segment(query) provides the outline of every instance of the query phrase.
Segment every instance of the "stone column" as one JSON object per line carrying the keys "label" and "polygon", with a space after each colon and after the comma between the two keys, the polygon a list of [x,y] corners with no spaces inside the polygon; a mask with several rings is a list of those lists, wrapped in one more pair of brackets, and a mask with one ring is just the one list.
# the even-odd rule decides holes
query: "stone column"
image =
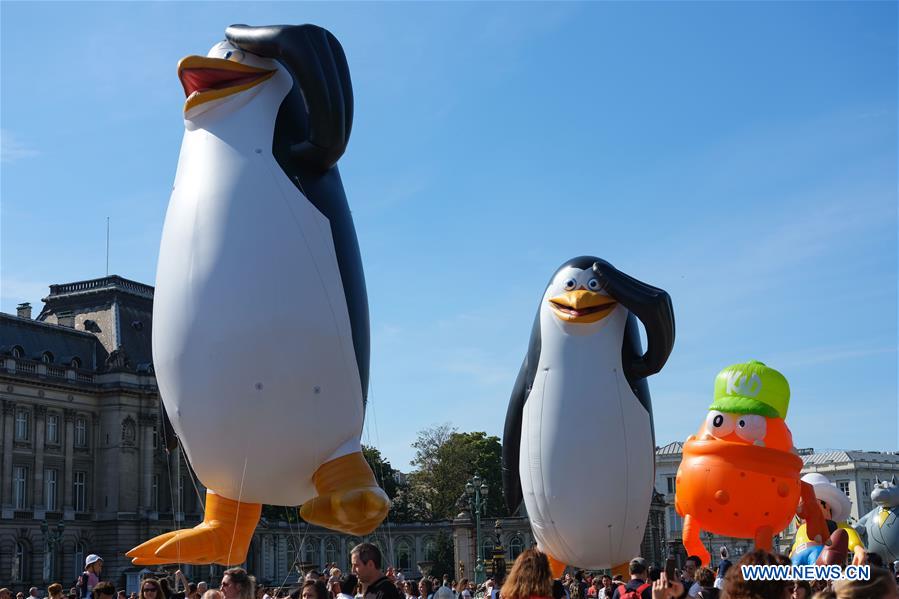
{"label": "stone column", "polygon": [[2,404],[3,434],[2,473],[2,494],[0,494],[0,504],[3,507],[0,510],[3,519],[11,519],[13,515],[12,503],[13,499],[12,494],[12,466],[15,408],[15,402],[3,399]]}
{"label": "stone column", "polygon": [[180,522],[184,520],[183,507],[181,504],[181,452],[180,447],[176,447],[170,454],[170,458],[172,461],[172,481],[170,481],[174,488],[173,497],[174,504],[172,508],[175,520]]}
{"label": "stone column", "polygon": [[68,408],[64,410],[65,433],[65,448],[64,452],[65,460],[64,489],[64,499],[63,508],[65,520],[74,520],[73,485],[73,467],[74,445],[74,422],[76,415],[75,410]]}
{"label": "stone column", "polygon": [[46,407],[42,405],[34,405],[35,432],[34,445],[35,452],[33,482],[33,501],[34,517],[37,519],[43,519],[45,513],[44,496],[44,449],[45,433]]}
{"label": "stone column", "polygon": [[141,429],[141,443],[140,448],[141,470],[141,482],[142,488],[140,506],[140,511],[143,513],[153,511],[152,499],[152,485],[154,470],[153,428],[156,424],[156,416],[151,414],[143,414],[139,417]]}

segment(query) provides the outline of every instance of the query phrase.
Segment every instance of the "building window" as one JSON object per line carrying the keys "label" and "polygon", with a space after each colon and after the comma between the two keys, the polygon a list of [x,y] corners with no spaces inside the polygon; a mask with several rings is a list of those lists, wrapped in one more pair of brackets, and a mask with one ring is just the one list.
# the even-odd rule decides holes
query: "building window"
{"label": "building window", "polygon": [[70,364],[72,368],[76,369],[81,368],[81,360],[77,357],[73,357],[71,360]]}
{"label": "building window", "polygon": [[19,410],[16,412],[15,425],[15,437],[17,441],[26,441],[29,439],[30,421],[30,412],[23,410]]}
{"label": "building window", "polygon": [[845,493],[848,498],[850,495],[849,486],[849,482],[847,481],[838,481],[837,484],[838,487],[841,492]]}
{"label": "building window", "polygon": [[159,474],[154,474],[152,478],[151,495],[151,507],[152,511],[159,511]]}
{"label": "building window", "polygon": [[521,538],[516,536],[510,540],[509,545],[510,559],[513,561],[522,553],[523,549],[523,542]]}
{"label": "building window", "polygon": [[396,564],[399,569],[404,572],[412,571],[412,548],[408,541],[402,540],[397,543],[396,554]]}
{"label": "building window", "polygon": [[73,559],[74,559],[74,567],[73,571],[77,573],[82,571],[85,566],[85,559],[86,547],[84,542],[78,540],[75,544]]}
{"label": "building window", "polygon": [[316,554],[316,550],[315,546],[313,542],[309,541],[304,545],[303,556],[303,562],[313,564],[318,563],[319,560]]}
{"label": "building window", "polygon": [[675,481],[675,477],[667,477],[667,491],[670,495],[671,494],[676,492]]}
{"label": "building window", "polygon": [[681,533],[683,526],[683,520],[674,507],[670,506],[668,508],[669,534],[675,536]]}
{"label": "building window", "polygon": [[425,560],[430,561],[435,561],[437,556],[436,549],[436,542],[432,539],[427,539],[425,542],[424,552]]}
{"label": "building window", "polygon": [[77,447],[87,447],[87,424],[85,418],[77,418],[75,424],[75,432],[74,445]]}
{"label": "building window", "polygon": [[18,359],[23,359],[24,355],[24,351],[22,347],[17,345],[15,346],[14,346],[12,350],[12,354],[13,358]]}
{"label": "building window", "polygon": [[326,563],[336,564],[338,560],[338,551],[337,544],[332,540],[327,540],[325,547],[325,559]]}
{"label": "building window", "polygon": [[14,466],[13,471],[13,503],[15,509],[22,510],[26,508],[27,490],[28,468],[24,466]]}
{"label": "building window", "polygon": [[82,471],[75,471],[73,481],[73,492],[74,510],[78,512],[82,512],[86,511],[86,472]]}
{"label": "building window", "polygon": [[45,364],[49,364],[53,363],[54,359],[54,357],[52,353],[48,351],[44,351],[41,355],[41,361]]}
{"label": "building window", "polygon": [[44,472],[44,486],[45,508],[48,511],[57,511],[57,506],[58,470],[54,469],[46,469]]}
{"label": "building window", "polygon": [[870,484],[871,481],[869,479],[865,479],[863,482],[864,493],[867,497],[869,495],[871,491]]}
{"label": "building window", "polygon": [[157,427],[155,424],[152,428],[152,440],[153,438],[152,445],[154,450],[159,448],[158,447],[158,432]]}
{"label": "building window", "polygon": [[58,415],[52,414],[47,415],[46,428],[46,442],[52,444],[59,444],[59,429],[58,425],[59,421]]}
{"label": "building window", "polygon": [[23,582],[26,578],[26,568],[29,556],[28,553],[27,548],[24,542],[18,541],[16,545],[12,571],[14,582]]}

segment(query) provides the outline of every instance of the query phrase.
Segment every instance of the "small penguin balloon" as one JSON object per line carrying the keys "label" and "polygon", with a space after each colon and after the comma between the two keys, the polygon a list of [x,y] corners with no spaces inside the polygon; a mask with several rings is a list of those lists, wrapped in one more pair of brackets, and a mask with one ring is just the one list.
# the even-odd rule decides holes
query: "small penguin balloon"
{"label": "small penguin balloon", "polygon": [[367,298],[357,238],[336,163],[346,148],[353,117],[353,97],[346,57],[337,39],[327,31],[314,25],[254,27],[235,25],[226,29],[226,41],[216,44],[205,57],[189,56],[180,61],[177,72],[185,92],[185,133],[162,236],[157,273],[152,330],[154,363],[161,398],[193,470],[207,489],[204,521],[195,528],[165,533],[127,552],[135,564],[181,563],[234,565],[244,562],[263,504],[300,505],[305,521],[355,535],[370,533],[385,517],[390,503],[362,455],[360,442],[368,382],[369,328]]}
{"label": "small penguin balloon", "polygon": [[[654,435],[650,397],[646,378],[662,369],[673,347],[675,332],[673,311],[668,293],[630,277],[599,258],[585,255],[568,261],[555,272],[543,294],[533,326],[529,347],[510,398],[503,439],[503,480],[507,508],[514,512],[523,500],[539,550],[549,555],[556,576],[568,565],[594,569],[619,567],[638,554],[648,514],[654,482]],[[638,319],[646,330],[648,345],[646,353],[641,350]]]}

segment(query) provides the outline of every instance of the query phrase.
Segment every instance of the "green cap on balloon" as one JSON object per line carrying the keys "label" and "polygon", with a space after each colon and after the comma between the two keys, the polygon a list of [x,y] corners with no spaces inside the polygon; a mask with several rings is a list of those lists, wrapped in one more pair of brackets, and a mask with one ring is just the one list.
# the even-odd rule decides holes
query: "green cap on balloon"
{"label": "green cap on balloon", "polygon": [[789,405],[790,393],[788,382],[780,372],[758,361],[752,360],[746,363],[728,366],[717,375],[714,388],[714,400],[709,409],[728,413],[753,414],[768,417],[785,419]]}

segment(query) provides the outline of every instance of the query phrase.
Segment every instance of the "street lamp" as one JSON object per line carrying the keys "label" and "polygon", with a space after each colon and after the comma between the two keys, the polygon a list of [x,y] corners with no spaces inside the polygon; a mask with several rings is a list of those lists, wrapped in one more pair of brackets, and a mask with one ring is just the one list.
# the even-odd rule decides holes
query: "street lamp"
{"label": "street lamp", "polygon": [[483,552],[480,532],[480,519],[482,511],[486,516],[486,504],[489,488],[486,481],[476,475],[465,484],[465,492],[468,497],[470,509],[475,521],[475,532],[477,551],[477,560],[475,570],[475,580],[476,584],[480,584],[483,580],[484,569]]}
{"label": "street lamp", "polygon": [[52,531],[46,520],[43,520],[41,524],[41,530],[43,534],[45,543],[45,549],[42,574],[44,583],[50,582],[51,576],[51,557],[55,554],[55,550],[62,538],[65,527],[64,521],[57,522],[56,531]]}

